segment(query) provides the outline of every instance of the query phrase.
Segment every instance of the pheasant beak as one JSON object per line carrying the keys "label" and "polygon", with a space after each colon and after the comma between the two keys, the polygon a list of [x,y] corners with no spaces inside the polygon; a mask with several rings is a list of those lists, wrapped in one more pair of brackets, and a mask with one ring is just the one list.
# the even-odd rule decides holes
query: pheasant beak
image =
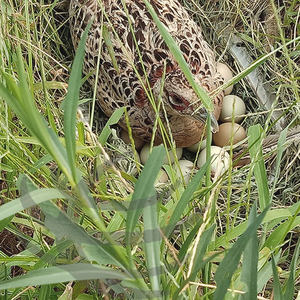
{"label": "pheasant beak", "polygon": [[[206,112],[200,111],[197,112],[193,114],[193,116],[195,119],[204,123],[206,122],[208,113],[205,111]],[[219,129],[218,123],[213,113],[210,113],[211,119],[211,130],[214,134],[215,133],[219,131]]]}

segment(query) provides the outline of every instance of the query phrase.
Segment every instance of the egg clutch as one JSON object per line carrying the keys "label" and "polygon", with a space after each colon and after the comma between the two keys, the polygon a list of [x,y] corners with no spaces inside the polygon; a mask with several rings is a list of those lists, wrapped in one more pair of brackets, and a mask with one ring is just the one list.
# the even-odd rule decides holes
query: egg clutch
{"label": "egg clutch", "polygon": [[[230,156],[226,150],[226,147],[237,144],[246,138],[246,131],[240,124],[244,119],[246,111],[246,107],[244,102],[240,97],[230,94],[234,88],[231,85],[224,90],[225,98],[224,96],[219,122],[219,131],[212,135],[211,158],[211,172],[213,177],[218,177],[225,173],[230,164]],[[175,152],[169,151],[168,155],[164,158],[164,164],[172,163],[178,177],[182,177],[186,185],[187,184],[191,174],[195,167],[200,168],[206,163],[206,140],[205,136],[201,141],[185,149],[191,152],[197,153],[197,160],[194,164],[191,160],[181,159],[183,153],[182,148],[176,148]],[[145,164],[149,156],[150,148],[150,144],[144,144],[141,140],[135,139],[135,148],[141,152],[139,157],[142,164]],[[217,63],[217,71],[223,76],[225,83],[232,79],[233,76],[231,71],[227,65],[223,63]],[[165,184],[168,180],[168,174],[162,169],[157,179],[157,184]],[[123,131],[122,130],[121,137],[126,143],[131,143],[127,132]],[[177,163],[175,163],[176,159],[174,155],[176,151]]]}

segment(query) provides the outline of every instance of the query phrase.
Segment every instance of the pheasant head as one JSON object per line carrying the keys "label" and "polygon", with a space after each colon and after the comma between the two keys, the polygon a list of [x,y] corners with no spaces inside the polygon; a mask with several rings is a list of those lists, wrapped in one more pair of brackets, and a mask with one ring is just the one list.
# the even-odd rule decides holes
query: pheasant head
{"label": "pheasant head", "polygon": [[[185,117],[189,117],[205,123],[207,118],[208,113],[201,101],[187,80],[183,73],[180,69],[176,69],[166,74],[164,82],[160,79],[156,81],[153,87],[153,92],[156,99],[160,96],[162,96],[162,100],[165,108],[168,114],[172,116],[173,115]],[[212,124],[212,128],[213,132],[218,131],[218,124],[216,119],[213,113],[211,115]],[[201,87],[203,84],[197,76],[195,76],[195,80]]]}

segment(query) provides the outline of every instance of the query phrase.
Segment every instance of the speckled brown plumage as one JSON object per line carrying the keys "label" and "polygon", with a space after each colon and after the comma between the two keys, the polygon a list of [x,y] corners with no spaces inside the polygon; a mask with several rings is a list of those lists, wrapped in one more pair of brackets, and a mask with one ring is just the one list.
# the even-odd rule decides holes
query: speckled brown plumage
{"label": "speckled brown plumage", "polygon": [[[189,146],[199,141],[202,136],[205,118],[205,111],[201,103],[180,69],[147,10],[143,0],[71,0],[69,12],[70,16],[71,34],[75,48],[90,19],[94,18],[87,40],[84,70],[85,74],[92,73],[88,80],[94,85],[97,60],[100,52],[100,64],[97,93],[102,109],[109,116],[118,108],[126,105],[133,134],[147,141],[151,139],[153,127],[156,118],[156,114],[148,98],[147,93],[152,92],[156,104],[161,96],[176,146],[183,147]],[[206,91],[211,92],[223,83],[223,78],[216,71],[215,57],[212,51],[204,40],[199,27],[190,17],[187,12],[177,0],[152,0],[150,2],[162,22],[178,44],[196,80]],[[218,120],[224,93],[220,93],[214,100],[214,115]],[[114,55],[109,54],[109,49],[102,37],[103,24],[107,30],[113,49]],[[157,130],[155,140],[156,144],[161,142],[161,133]],[[165,115],[162,110],[158,113],[166,126]],[[126,129],[125,120],[121,120],[120,125]],[[113,64],[112,57],[117,61],[117,69]],[[192,114],[199,109],[198,117]],[[164,82],[161,80],[165,69],[165,76]],[[198,121],[200,113],[202,121]],[[126,5],[125,9],[122,3]]]}

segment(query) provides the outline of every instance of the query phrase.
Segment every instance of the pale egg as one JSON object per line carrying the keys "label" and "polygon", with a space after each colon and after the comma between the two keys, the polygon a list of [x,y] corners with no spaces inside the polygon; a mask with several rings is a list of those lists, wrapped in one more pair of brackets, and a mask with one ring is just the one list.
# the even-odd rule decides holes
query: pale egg
{"label": "pale egg", "polygon": [[[150,146],[149,144],[145,144],[142,149],[140,153],[140,157],[142,164],[145,164],[148,159],[149,156]],[[181,158],[183,149],[181,148],[176,148],[176,155],[178,160]],[[175,159],[172,149],[171,151],[170,149],[168,153],[170,157],[171,164],[174,163]],[[166,154],[163,161],[163,164],[168,164],[169,162],[167,155],[168,154]]]}
{"label": "pale egg", "polygon": [[155,181],[155,185],[167,183],[167,182],[169,179],[167,173],[162,169],[160,169],[160,170]]}
{"label": "pale egg", "polygon": [[239,97],[235,95],[228,95],[223,98],[223,102],[220,117],[220,121],[225,122],[231,122],[234,116],[234,122],[239,123],[243,120],[245,112],[246,112],[246,107],[244,101]]}
{"label": "pale egg", "polygon": [[192,152],[197,153],[199,146],[200,144],[200,150],[204,149],[206,146],[206,139],[205,139],[201,141],[200,141],[197,143],[189,147],[187,147],[188,150]]}
{"label": "pale egg", "polygon": [[[193,162],[192,162],[188,160],[179,160],[178,163],[178,165],[176,163],[174,166],[176,170],[176,174],[178,178],[182,178],[181,175],[182,174],[185,183],[188,183],[189,180],[194,166]],[[179,167],[177,166],[179,165]],[[181,169],[181,173],[180,171]]]}
{"label": "pale egg", "polygon": [[[215,146],[211,146],[211,158],[212,156],[210,167],[211,165],[211,171],[213,175],[218,174],[222,174],[229,168],[230,158],[229,154],[222,148],[220,147]],[[200,168],[205,164],[206,160],[206,149],[207,148],[203,149],[199,155],[197,162],[197,166]]]}
{"label": "pale egg", "polygon": [[212,137],[214,144],[219,147],[228,146],[231,144],[231,140],[232,138],[232,143],[233,145],[241,141],[246,138],[246,132],[244,128],[240,125],[235,123],[224,123],[219,126],[219,130],[218,132],[213,134]]}
{"label": "pale egg", "polygon": [[[218,62],[216,68],[217,68],[217,72],[221,74],[224,79],[224,83],[226,83],[233,78],[233,74],[229,67],[226,64]],[[228,87],[224,90],[225,95],[229,95],[232,91],[233,89],[233,85],[232,85]]]}

